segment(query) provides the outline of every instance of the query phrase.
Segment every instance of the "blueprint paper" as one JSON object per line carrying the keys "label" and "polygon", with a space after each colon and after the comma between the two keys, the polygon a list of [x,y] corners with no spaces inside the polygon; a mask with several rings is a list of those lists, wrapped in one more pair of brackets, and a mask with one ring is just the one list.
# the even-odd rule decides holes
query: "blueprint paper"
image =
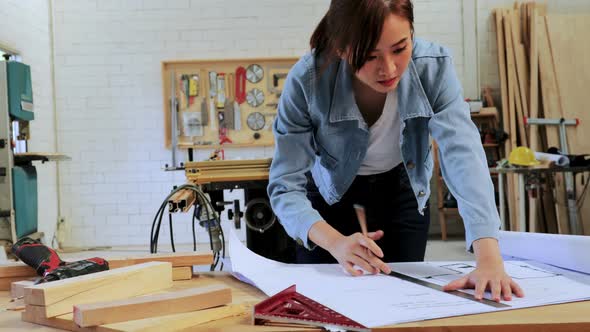
{"label": "blueprint paper", "polygon": [[527,260],[527,262],[531,265],[542,269],[560,274],[568,278],[584,284],[590,286],[590,274],[581,273],[567,269],[563,269],[555,266],[535,261]]}
{"label": "blueprint paper", "polygon": [[500,233],[499,242],[501,253],[506,256],[512,256],[544,263],[584,273],[590,274],[590,236],[568,235],[533,233],[501,231]]}
{"label": "blueprint paper", "polygon": [[[298,292],[370,328],[406,322],[527,307],[557,303],[590,299],[590,286],[567,278],[558,272],[548,271],[523,261],[505,262],[506,269],[525,290],[526,297],[521,299],[513,296],[513,301],[504,301],[510,308],[498,308],[429,288],[383,274],[354,277],[347,275],[338,264],[287,264],[274,261],[258,256],[243,245],[232,230],[230,234],[230,246],[229,250],[233,272],[248,280],[270,297],[295,283]],[[468,273],[475,267],[474,262],[419,262],[417,263],[394,263],[388,265],[395,271],[437,284],[443,285]]]}
{"label": "blueprint paper", "polygon": [[[505,271],[525,290],[525,298],[519,298],[513,296],[513,301],[500,301],[513,309],[568,302],[590,297],[590,285],[578,282],[566,277],[562,271],[551,271],[535,266],[528,262],[520,261],[505,261]],[[422,263],[398,263],[390,265],[398,272],[440,285],[444,285],[472,271],[475,267],[475,262],[424,262]],[[432,266],[432,274],[428,275],[415,273],[417,264],[420,270],[426,270],[425,266]],[[583,298],[577,293],[582,290],[586,293]],[[474,290],[464,290],[464,292],[474,294]],[[487,292],[485,297],[489,299],[491,294]]]}

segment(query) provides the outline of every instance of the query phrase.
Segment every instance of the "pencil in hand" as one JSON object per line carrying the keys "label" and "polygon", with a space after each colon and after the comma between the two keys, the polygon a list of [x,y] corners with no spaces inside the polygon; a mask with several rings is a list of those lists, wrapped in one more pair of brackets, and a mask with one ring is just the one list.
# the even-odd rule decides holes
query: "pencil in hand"
{"label": "pencil in hand", "polygon": [[[353,208],[354,208],[360,225],[363,236],[368,237],[368,231],[367,227],[366,214],[365,210],[363,206],[358,204],[353,204]],[[386,264],[382,263],[380,267],[375,267],[377,274],[380,270],[384,272],[382,273],[388,274],[391,272],[390,268]],[[373,257],[378,256],[372,252],[370,248],[366,248],[367,253],[369,257]]]}
{"label": "pencil in hand", "polygon": [[358,204],[354,204],[353,206],[356,212],[357,218],[359,222],[361,229],[362,234],[366,237],[368,232],[367,230],[366,215],[365,210],[363,206]]}

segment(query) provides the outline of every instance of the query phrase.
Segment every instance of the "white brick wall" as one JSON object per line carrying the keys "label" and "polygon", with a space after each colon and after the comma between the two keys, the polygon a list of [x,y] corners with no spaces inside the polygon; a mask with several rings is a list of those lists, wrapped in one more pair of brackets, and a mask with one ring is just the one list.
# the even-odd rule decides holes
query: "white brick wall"
{"label": "white brick wall", "polygon": [[[0,6],[0,42],[22,51],[23,61],[32,65],[37,120],[33,124],[31,150],[54,151],[56,130],[58,141],[58,150],[72,156],[74,161],[60,164],[61,215],[66,216],[72,227],[67,245],[146,244],[153,214],[172,185],[184,183],[183,173],[165,173],[160,168],[170,160],[170,153],[163,148],[161,79],[160,64],[162,60],[178,59],[298,56],[306,51],[309,35],[329,4],[329,0],[232,0],[58,0],[54,0],[56,96],[58,122],[57,131],[53,121],[51,93],[49,19],[47,0],[27,1],[3,0]],[[464,68],[467,48],[463,45],[462,0],[415,0],[417,36],[433,40],[453,49],[458,75],[464,81],[468,68]],[[478,44],[481,85],[498,86],[494,28],[490,9],[513,2],[502,0],[479,0],[477,4]],[[41,211],[40,228],[51,236],[57,214],[57,203],[55,165],[46,164],[38,168],[39,175]],[[588,11],[590,2],[582,0],[559,1],[551,0],[549,4],[550,11],[571,12]],[[228,158],[272,156],[272,149],[226,150]],[[180,242],[191,242],[189,217],[177,217],[175,230]],[[195,157],[202,160],[208,152],[198,152]]]}
{"label": "white brick wall", "polygon": [[[504,7],[508,8],[512,7],[514,1],[506,0],[477,0],[477,6],[478,10],[477,15],[477,21],[480,73],[481,87],[488,86],[492,88],[494,96],[500,106],[500,86],[498,66],[495,19],[492,13],[494,8]],[[546,0],[544,1],[537,1],[537,3],[546,3],[548,13],[561,13],[565,14],[586,13],[590,13],[590,1],[586,0]]]}
{"label": "white brick wall", "polygon": [[[49,4],[47,0],[1,0],[0,5],[0,44],[19,52],[23,63],[28,64],[31,68],[32,83],[35,112],[35,119],[31,125],[31,134],[32,138],[29,143],[29,151],[38,152],[55,152],[55,128],[51,71]],[[53,235],[57,219],[58,211],[56,171],[57,167],[55,163],[36,164],[38,180],[39,220],[39,230],[45,232],[45,239],[48,244]]]}
{"label": "white brick wall", "polygon": [[[300,56],[308,49],[308,37],[328,6],[329,0],[172,0],[110,0],[56,0],[54,9],[55,23],[56,85],[60,149],[74,158],[72,162],[60,165],[64,215],[71,221],[72,232],[67,245],[147,244],[152,219],[159,205],[174,184],[183,184],[185,180],[182,173],[165,173],[160,168],[170,161],[170,151],[163,149],[162,106],[160,61],[178,59]],[[461,0],[417,0],[416,5],[416,35],[445,44],[453,50],[459,76],[463,73],[463,60]],[[189,216],[175,216],[175,236],[179,242],[192,242]],[[227,158],[271,157],[272,149],[226,150]],[[161,243],[169,243],[166,223],[162,228]],[[194,159],[204,159],[210,151],[198,151]],[[198,228],[200,240],[209,241],[202,228]]]}
{"label": "white brick wall", "polygon": [[[71,155],[73,161],[59,164],[61,203],[61,212],[72,226],[67,245],[104,245],[147,244],[153,215],[172,185],[184,183],[183,173],[165,173],[160,168],[170,160],[170,152],[163,147],[161,79],[160,64],[162,60],[181,59],[298,56],[306,51],[309,36],[329,4],[329,0],[64,0],[53,0],[56,97],[58,125],[53,122],[48,0],[3,0],[0,4],[0,42],[20,51],[24,62],[32,66],[36,113],[30,147],[35,151],[54,151],[57,138],[59,151]],[[469,48],[464,45],[463,16],[463,0],[415,0],[416,35],[452,48],[459,77],[465,82],[471,68],[464,68]],[[513,3],[506,0],[479,0],[476,7],[480,84],[498,88],[495,29],[491,16],[492,8]],[[51,238],[58,213],[58,206],[55,164],[43,164],[39,168],[40,229]],[[549,0],[549,12],[589,12],[590,2],[584,0],[555,1]],[[189,216],[176,216],[174,232],[179,242],[192,242]],[[227,158],[270,157],[272,149],[226,150]],[[163,226],[160,243],[168,243],[167,226]],[[209,151],[196,152],[195,159],[204,159]],[[198,228],[200,241],[208,238],[202,228]]]}
{"label": "white brick wall", "polygon": [[[190,2],[174,2],[175,8],[165,1],[131,2],[112,1],[107,3],[89,1],[72,6],[56,3],[56,60],[58,107],[61,126],[60,133],[61,149],[80,160],[63,166],[63,184],[70,187],[64,194],[64,213],[71,216],[73,231],[70,244],[146,244],[153,214],[172,185],[185,182],[182,174],[163,173],[159,168],[170,159],[169,151],[160,148],[163,137],[161,129],[160,61],[165,59],[190,58],[279,56],[301,55],[306,49],[308,36],[327,6],[327,1],[280,2],[268,1],[256,6],[241,3],[196,1]],[[175,232],[181,241],[190,241],[190,217],[175,217]],[[436,33],[435,24],[428,20],[416,21],[417,34],[431,39]],[[273,151],[261,149],[226,151],[228,157],[253,156],[270,156]],[[460,40],[452,41],[453,27],[443,30],[439,40],[454,48],[461,47]],[[434,16],[437,11],[427,6],[422,9],[417,4],[417,15],[421,11]],[[460,2],[452,1],[451,9],[460,13]],[[117,220],[117,235],[110,231],[113,220]],[[260,15],[270,15],[272,20],[261,20]],[[282,6],[291,5],[287,15]],[[462,31],[457,22],[453,31]],[[167,242],[165,225],[162,239]],[[460,68],[462,62],[459,56],[456,62]],[[197,154],[196,158],[203,158],[206,153]]]}

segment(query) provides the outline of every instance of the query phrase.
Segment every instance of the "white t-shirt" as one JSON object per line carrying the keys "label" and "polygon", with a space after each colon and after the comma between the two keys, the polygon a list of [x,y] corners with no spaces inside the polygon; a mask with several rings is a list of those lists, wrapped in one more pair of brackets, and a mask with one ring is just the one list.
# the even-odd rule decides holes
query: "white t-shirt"
{"label": "white t-shirt", "polygon": [[397,109],[397,91],[395,90],[388,93],[385,102],[383,112],[379,118],[369,129],[369,142],[367,152],[358,172],[358,175],[369,175],[383,173],[389,171],[402,162],[400,142],[400,118]]}

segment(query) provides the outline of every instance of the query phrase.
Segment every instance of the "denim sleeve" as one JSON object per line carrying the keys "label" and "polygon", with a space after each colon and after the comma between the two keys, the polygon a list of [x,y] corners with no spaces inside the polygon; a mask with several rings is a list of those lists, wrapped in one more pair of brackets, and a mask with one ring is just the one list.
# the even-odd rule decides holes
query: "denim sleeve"
{"label": "denim sleeve", "polygon": [[310,96],[305,94],[312,91],[304,85],[310,84],[309,69],[305,66],[301,62],[293,67],[286,79],[282,94],[279,102],[278,113],[273,126],[273,131],[275,139],[275,151],[269,174],[269,184],[267,190],[273,210],[288,234],[300,244],[309,249],[314,248],[314,244],[308,241],[308,232],[313,224],[323,219],[313,207],[307,198],[305,188],[307,181],[305,174],[311,169],[315,159],[315,151],[313,147],[313,128],[309,112],[309,104]]}
{"label": "denim sleeve", "polygon": [[469,108],[463,97],[461,85],[456,74],[450,57],[442,57],[437,60],[439,64],[436,82],[442,82],[435,88],[439,90],[434,92],[433,109],[435,114],[428,125],[432,136],[439,146],[440,162],[443,177],[449,189],[457,200],[459,212],[464,222],[466,235],[466,246],[470,252],[474,241],[483,238],[498,238],[499,234],[500,221],[495,202],[494,189],[489,171],[485,154],[479,133],[470,116]]}

